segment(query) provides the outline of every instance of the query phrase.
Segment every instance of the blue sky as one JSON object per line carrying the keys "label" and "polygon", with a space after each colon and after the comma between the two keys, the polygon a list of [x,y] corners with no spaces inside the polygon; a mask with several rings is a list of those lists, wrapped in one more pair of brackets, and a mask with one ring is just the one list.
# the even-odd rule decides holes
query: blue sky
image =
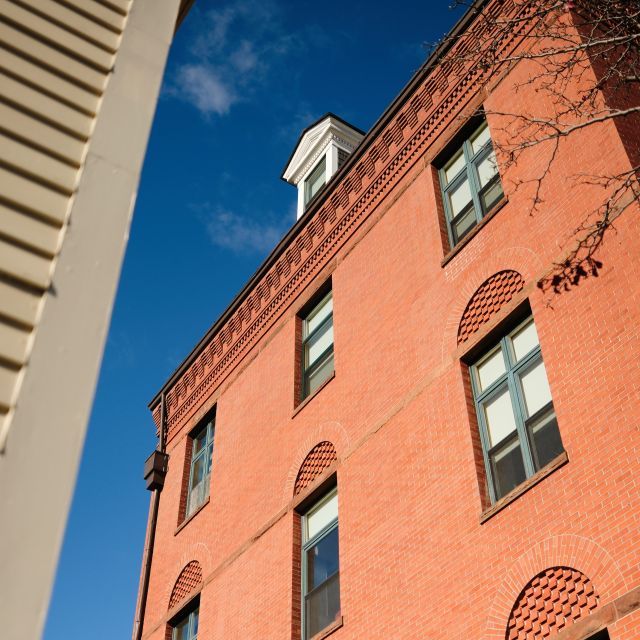
{"label": "blue sky", "polygon": [[149,145],[81,465],[44,636],[45,640],[129,638],[131,634],[149,501],[142,477],[143,462],[157,443],[147,403],[238,292],[295,220],[296,190],[279,178],[301,130],[329,110],[367,131],[427,57],[423,43],[436,41],[452,26],[459,12],[451,12],[446,1],[342,2],[287,2],[250,0],[234,2],[198,0],[177,34],[170,54]]}

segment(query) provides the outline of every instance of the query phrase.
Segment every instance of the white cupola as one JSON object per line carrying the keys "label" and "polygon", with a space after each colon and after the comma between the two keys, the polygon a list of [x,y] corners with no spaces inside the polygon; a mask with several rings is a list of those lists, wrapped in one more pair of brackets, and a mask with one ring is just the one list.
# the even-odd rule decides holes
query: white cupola
{"label": "white cupola", "polygon": [[364,137],[364,132],[356,128],[332,113],[328,113],[303,131],[282,174],[282,179],[298,188],[297,219],[301,217],[308,205],[329,181]]}

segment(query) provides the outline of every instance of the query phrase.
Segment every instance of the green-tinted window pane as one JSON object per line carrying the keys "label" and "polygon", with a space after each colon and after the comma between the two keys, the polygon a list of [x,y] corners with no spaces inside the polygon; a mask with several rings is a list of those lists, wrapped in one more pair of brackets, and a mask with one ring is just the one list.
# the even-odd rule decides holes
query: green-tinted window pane
{"label": "green-tinted window pane", "polygon": [[207,461],[208,463],[206,469],[206,473],[210,474],[212,461],[213,446],[213,442],[211,441],[208,446]]}
{"label": "green-tinted window pane", "polygon": [[522,388],[524,396],[527,416],[532,416],[551,401],[551,394],[543,361],[539,360],[534,366],[530,367],[520,376]]}
{"label": "green-tinted window pane", "polygon": [[201,455],[193,462],[192,479],[192,487],[200,483],[204,477],[205,473],[206,463],[205,457]]}
{"label": "green-tinted window pane", "polygon": [[481,193],[482,205],[485,212],[487,212],[497,203],[503,198],[503,191],[499,177],[496,177],[494,181]]}
{"label": "green-tinted window pane", "polygon": [[449,184],[461,171],[465,165],[465,160],[464,155],[461,148],[458,153],[449,161],[445,167],[444,172],[446,183]]}
{"label": "green-tinted window pane", "polygon": [[549,412],[537,419],[535,423],[529,425],[529,429],[531,436],[531,440],[534,458],[535,468],[540,469],[556,458],[564,450],[561,439],[555,414],[552,408]]}
{"label": "green-tinted window pane", "polygon": [[307,593],[311,591],[323,583],[337,571],[339,567],[338,534],[338,527],[336,527],[316,544],[307,549],[306,554],[307,583],[306,588]]}
{"label": "green-tinted window pane", "polygon": [[465,178],[456,188],[448,193],[452,217],[454,217],[462,211],[471,201],[472,197],[470,185],[468,179]]}
{"label": "green-tinted window pane", "polygon": [[337,574],[306,598],[305,612],[306,628],[306,637],[311,638],[324,629],[337,619],[340,613],[340,597],[339,574]]}
{"label": "green-tinted window pane", "polygon": [[173,626],[172,640],[197,640],[198,627],[199,609],[195,609],[183,619]]}
{"label": "green-tinted window pane", "polygon": [[492,152],[477,164],[478,175],[481,187],[486,186],[496,175],[498,173],[497,164],[494,151]]}
{"label": "green-tinted window pane", "polygon": [[204,448],[206,444],[208,428],[204,428],[196,434],[193,438],[193,455],[194,457]]}
{"label": "green-tinted window pane", "polygon": [[500,498],[520,484],[526,479],[526,474],[520,446],[518,439],[516,438],[505,445],[492,455],[491,463],[493,474],[494,487],[496,494],[496,499]]}
{"label": "green-tinted window pane", "polygon": [[334,370],[334,363],[333,352],[330,352],[320,364],[317,364],[315,369],[307,374],[306,395],[312,394],[330,377]]}
{"label": "green-tinted window pane", "polygon": [[209,494],[210,475],[207,472],[207,460],[205,455],[201,455],[192,463],[192,467],[190,488],[188,498],[188,502],[187,515],[189,515],[206,500]]}
{"label": "green-tinted window pane", "polygon": [[307,203],[318,193],[325,183],[325,169],[326,161],[324,157],[312,172],[305,182],[305,203]]}
{"label": "green-tinted window pane", "polygon": [[338,515],[338,497],[336,492],[330,497],[321,501],[308,512],[305,516],[305,541],[309,540],[331,523],[337,519]]}
{"label": "green-tinted window pane", "polygon": [[196,640],[197,638],[199,622],[199,609],[197,609],[191,614],[192,620],[192,636],[191,640]]}
{"label": "green-tinted window pane", "polygon": [[325,326],[311,337],[305,344],[305,359],[306,367],[312,366],[318,359],[333,343],[333,324],[330,320]]}
{"label": "green-tinted window pane", "polygon": [[512,335],[511,339],[516,360],[519,361],[533,349],[539,345],[539,341],[535,325],[532,319],[529,322]]}
{"label": "green-tinted window pane", "polygon": [[506,372],[505,363],[502,348],[498,347],[499,348],[486,358],[476,367],[478,384],[482,392]]}
{"label": "green-tinted window pane", "polygon": [[516,429],[516,423],[513,410],[510,392],[506,386],[502,391],[484,403],[484,408],[485,418],[492,447],[499,443]]}
{"label": "green-tinted window pane", "polygon": [[174,627],[173,636],[173,640],[189,640],[189,617],[180,622]]}
{"label": "green-tinted window pane", "polygon": [[311,312],[305,319],[304,337],[306,337],[319,327],[328,316],[332,314],[333,305],[332,302],[332,295],[330,294],[322,300]]}
{"label": "green-tinted window pane", "polygon": [[472,151],[474,155],[490,141],[490,132],[486,120],[479,128],[471,137],[471,143]]}
{"label": "green-tinted window pane", "polygon": [[453,225],[453,229],[456,242],[462,239],[477,223],[477,219],[474,207],[470,206],[465,214],[459,217]]}

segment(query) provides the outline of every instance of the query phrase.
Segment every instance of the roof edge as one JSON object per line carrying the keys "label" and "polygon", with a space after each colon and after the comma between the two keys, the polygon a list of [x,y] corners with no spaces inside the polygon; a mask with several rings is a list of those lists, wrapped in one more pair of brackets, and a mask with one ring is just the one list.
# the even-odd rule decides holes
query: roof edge
{"label": "roof edge", "polygon": [[326,112],[325,114],[307,126],[303,130],[299,135],[297,140],[281,172],[280,178],[289,184],[284,175],[302,141],[305,135],[315,127],[328,118],[334,119],[366,137],[366,132],[350,123],[332,112]]}
{"label": "roof edge", "polygon": [[[465,30],[481,8],[491,0],[476,0],[465,12],[390,104],[367,133],[353,153],[349,155],[343,166],[334,174],[325,189],[320,192],[317,198],[279,242],[220,316],[166,381],[148,404],[148,408],[153,411],[158,404],[162,395],[170,390],[229,318],[237,309],[260,279],[264,276],[282,254],[291,241],[321,207],[333,191],[330,186],[338,183],[350,170],[368,148],[410,95],[453,45],[455,37]],[[302,137],[310,129],[328,116],[334,117],[352,126],[331,112],[327,113],[310,125],[302,132],[285,168],[289,163]],[[195,0],[183,0],[187,3]]]}
{"label": "roof edge", "polygon": [[196,0],[181,0],[174,30],[174,34],[175,34],[185,18],[195,1]]}

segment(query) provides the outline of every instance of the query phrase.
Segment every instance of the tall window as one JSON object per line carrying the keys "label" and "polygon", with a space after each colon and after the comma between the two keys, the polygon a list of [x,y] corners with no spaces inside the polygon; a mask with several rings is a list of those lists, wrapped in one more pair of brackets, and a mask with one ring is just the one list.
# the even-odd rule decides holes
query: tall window
{"label": "tall window", "polygon": [[471,368],[472,383],[492,501],[499,499],[554,459],[563,449],[534,321],[531,316],[515,329],[503,337],[484,354]]}
{"label": "tall window", "polygon": [[464,237],[503,196],[499,173],[487,123],[484,120],[462,144],[456,147],[448,157],[440,171],[440,183],[442,188],[445,211],[450,242],[453,247]]}
{"label": "tall window", "polygon": [[303,324],[302,329],[302,397],[304,398],[314,393],[332,374],[334,370],[333,339],[332,292],[328,292],[322,299],[302,320]]}
{"label": "tall window", "polygon": [[199,617],[199,606],[195,606],[197,607],[188,613],[180,616],[176,622],[172,624],[172,631],[171,640],[197,640]]}
{"label": "tall window", "polygon": [[215,418],[213,415],[191,435],[191,459],[186,510],[186,517],[192,514],[197,508],[203,504],[209,495],[214,433],[215,429]]}
{"label": "tall window", "polygon": [[312,506],[302,518],[302,600],[303,640],[308,640],[338,619],[340,614],[339,557],[338,530],[338,501],[337,490],[334,490]]}
{"label": "tall window", "polygon": [[305,181],[304,203],[305,207],[321,189],[324,185],[326,180],[326,157],[323,157],[313,170],[309,176]]}

